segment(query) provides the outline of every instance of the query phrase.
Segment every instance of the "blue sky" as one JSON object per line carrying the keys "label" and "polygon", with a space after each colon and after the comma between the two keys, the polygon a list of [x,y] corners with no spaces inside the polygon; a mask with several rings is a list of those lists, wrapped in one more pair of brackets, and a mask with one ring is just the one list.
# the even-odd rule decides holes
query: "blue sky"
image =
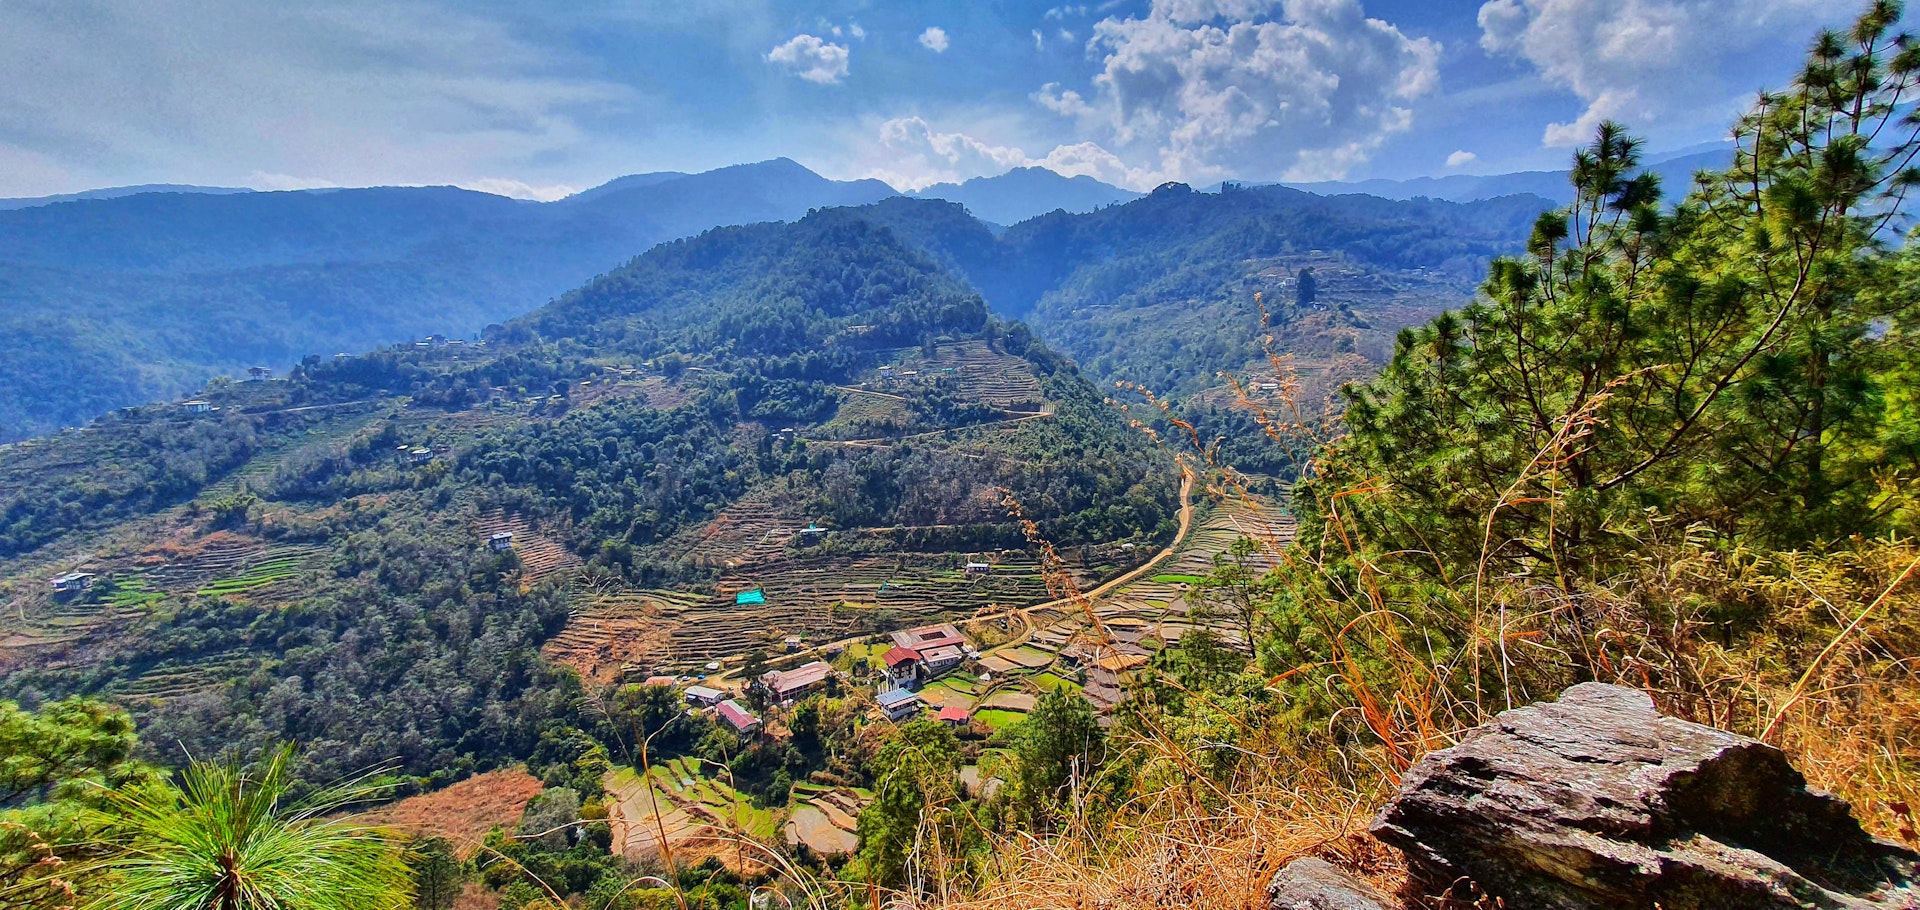
{"label": "blue sky", "polygon": [[530,198],[550,198],[632,172],[703,169],[786,155],[832,178],[878,177],[904,189],[1036,163],[1142,189],[1166,181],[1395,178],[1559,167],[1600,117],[1621,118],[1659,150],[1714,140],[1758,88],[1785,85],[1816,28],[1843,25],[1855,9],[1834,0],[1128,0],[1107,3],[623,2],[136,0],[0,0],[0,196],[42,195],[110,185],[163,182],[284,188],[337,185],[454,184]]}

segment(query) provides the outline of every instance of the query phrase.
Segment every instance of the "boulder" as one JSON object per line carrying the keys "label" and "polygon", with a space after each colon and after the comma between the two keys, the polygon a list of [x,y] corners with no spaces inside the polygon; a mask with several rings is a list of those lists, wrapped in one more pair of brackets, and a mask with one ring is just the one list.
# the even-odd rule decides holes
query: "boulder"
{"label": "boulder", "polygon": [[1292,861],[1273,878],[1268,890],[1271,910],[1386,910],[1391,904],[1374,889],[1327,862],[1313,857],[1305,857]]}
{"label": "boulder", "polygon": [[1376,837],[1405,851],[1416,874],[1437,891],[1468,880],[1510,907],[1545,908],[1859,908],[1920,910],[1920,855],[1864,833],[1843,800],[1810,788],[1780,750],[1753,739],[1659,714],[1649,696],[1633,689],[1590,682],[1569,688],[1558,701],[1506,711],[1451,748],[1431,753],[1406,774],[1401,789],[1371,826]]}

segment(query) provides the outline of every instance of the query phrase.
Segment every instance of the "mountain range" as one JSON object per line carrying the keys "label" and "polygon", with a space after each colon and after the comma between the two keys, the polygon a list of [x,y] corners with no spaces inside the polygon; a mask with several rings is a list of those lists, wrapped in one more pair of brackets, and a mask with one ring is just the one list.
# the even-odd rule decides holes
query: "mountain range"
{"label": "mountain range", "polygon": [[[426,335],[472,336],[486,326],[510,319],[662,242],[720,225],[794,220],[811,210],[868,204],[899,195],[879,180],[833,181],[786,158],[695,174],[664,172],[628,176],[552,203],[523,201],[451,187],[407,187],[261,192],[184,187],[128,188],[0,211],[0,338],[0,441],[19,439],[82,423],[105,411],[186,393],[215,375],[239,375],[254,365],[282,372],[304,356],[360,351]],[[1232,227],[1308,250],[1364,240],[1380,224],[1434,224],[1412,208],[1433,203],[1328,202],[1299,191],[1271,187],[1251,194],[1200,193],[1181,205],[1033,167],[915,193],[921,200],[950,199],[956,206],[896,210],[921,213],[892,225],[906,237],[930,237],[936,223],[960,224],[928,245],[975,284],[999,311],[1017,319],[1033,316],[1041,298],[1084,267],[1131,260],[1149,236],[1158,256]],[[1493,246],[1393,261],[1393,267],[1449,268],[1466,283],[1448,293],[1459,299]],[[1199,233],[1168,233],[1153,219],[1175,209],[1211,212]],[[1319,212],[1282,228],[1253,223],[1283,212]],[[1324,242],[1307,238],[1334,224],[1350,232]],[[1528,196],[1512,210],[1533,213],[1546,203]],[[1272,209],[1261,216],[1247,206],[1256,198]],[[1499,237],[1518,230],[1502,214]],[[1112,358],[1115,351],[1070,352]],[[1174,378],[1158,370],[1144,379]]]}

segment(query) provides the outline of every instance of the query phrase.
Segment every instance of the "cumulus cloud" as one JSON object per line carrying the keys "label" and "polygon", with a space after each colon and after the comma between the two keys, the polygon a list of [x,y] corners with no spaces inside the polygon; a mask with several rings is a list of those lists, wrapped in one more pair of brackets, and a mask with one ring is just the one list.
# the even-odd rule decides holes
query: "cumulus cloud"
{"label": "cumulus cloud", "polygon": [[1543,145],[1561,147],[1587,142],[1602,119],[1621,119],[1643,130],[1671,123],[1726,122],[1751,98],[1752,84],[1731,84],[1721,73],[1751,74],[1750,67],[1723,66],[1726,61],[1776,47],[1786,60],[1797,59],[1801,37],[1835,13],[1832,0],[1748,0],[1739,4],[1714,0],[1490,0],[1479,8],[1480,44],[1488,53],[1510,57],[1532,65],[1548,83],[1572,91],[1586,106],[1577,118],[1545,127]]}
{"label": "cumulus cloud", "polygon": [[1051,111],[1066,116],[1079,116],[1090,113],[1093,109],[1078,92],[1068,89],[1064,89],[1057,83],[1048,83],[1032,96],[1037,103]]}
{"label": "cumulus cloud", "polygon": [[1191,180],[1227,175],[1268,176],[1274,172],[1293,180],[1338,179],[1368,158],[1389,136],[1412,127],[1410,103],[1437,86],[1440,45],[1429,39],[1408,37],[1392,24],[1366,16],[1358,0],[1155,0],[1145,18],[1109,17],[1096,22],[1090,47],[1104,56],[1094,82],[1099,107],[1110,124],[1114,142],[1127,154],[1152,154],[1159,162],[1153,170]]}
{"label": "cumulus cloud", "polygon": [[1448,155],[1446,159],[1446,165],[1451,168],[1461,167],[1477,159],[1477,153],[1465,150],[1456,150]]}
{"label": "cumulus cloud", "polygon": [[929,26],[920,35],[918,40],[921,45],[937,53],[942,53],[949,48],[949,39],[944,29],[934,26]]}
{"label": "cumulus cloud", "polygon": [[919,116],[891,119],[880,125],[877,142],[867,149],[867,166],[863,176],[882,180],[901,190],[918,190],[937,183],[957,183],[973,177],[998,175],[1016,167],[1041,166],[1067,176],[1087,175],[1112,184],[1138,189],[1149,188],[1167,178],[1151,170],[1131,167],[1119,157],[1093,141],[1057,146],[1043,156],[1032,157],[1019,147],[993,144],[962,132],[938,130]]}
{"label": "cumulus cloud", "polygon": [[849,74],[849,51],[848,46],[830,43],[817,36],[802,33],[768,52],[765,57],[768,62],[778,65],[804,80],[821,84],[837,83]]}

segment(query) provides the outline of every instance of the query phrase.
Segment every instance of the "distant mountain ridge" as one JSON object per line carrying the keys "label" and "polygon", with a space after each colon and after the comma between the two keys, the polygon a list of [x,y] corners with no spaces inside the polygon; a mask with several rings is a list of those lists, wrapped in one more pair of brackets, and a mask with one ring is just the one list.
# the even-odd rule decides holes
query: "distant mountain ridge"
{"label": "distant mountain ridge", "polygon": [[[1285,185],[1322,195],[1362,194],[1400,200],[1423,197],[1458,202],[1466,202],[1519,194],[1537,195],[1564,205],[1573,199],[1568,170],[1515,172],[1491,175],[1454,175],[1396,180],[1377,179],[1351,182],[1290,183]],[[1706,150],[1687,150],[1667,156],[1655,156],[1646,162],[1645,169],[1660,175],[1663,191],[1669,198],[1678,198],[1690,187],[1693,173],[1705,169],[1723,169],[1731,164],[1731,149],[1714,148]]]}
{"label": "distant mountain ridge", "polygon": [[253,193],[254,189],[239,187],[219,187],[178,184],[147,184],[105,188],[39,197],[0,198],[0,212],[49,205],[68,201],[113,199],[142,194],[180,194],[223,195]]}
{"label": "distant mountain ridge", "polygon": [[387,187],[309,192],[137,192],[0,211],[0,347],[0,442],[78,423],[111,409],[178,394],[258,364],[282,370],[306,355],[361,350],[426,334],[466,335],[525,312],[660,243],[720,225],[793,220],[816,208],[861,204],[896,195],[880,180],[831,181],[786,158],[689,175],[659,174],[621,180],[548,204],[449,187]]}
{"label": "distant mountain ridge", "polygon": [[1085,175],[1065,176],[1043,167],[1023,167],[992,177],[976,177],[959,184],[941,183],[903,194],[911,197],[951,201],[963,205],[976,217],[993,224],[1007,226],[1051,212],[1063,210],[1070,213],[1084,213],[1140,198],[1143,194],[1107,184]]}
{"label": "distant mountain ridge", "polygon": [[[925,190],[910,200],[878,180],[832,181],[787,158],[690,174],[633,174],[554,202],[525,201],[452,187],[389,187],[224,194],[152,191],[0,212],[0,443],[79,423],[116,408],[183,394],[217,375],[235,376],[256,365],[283,371],[307,356],[359,351],[430,334],[465,336],[516,316],[667,241],[725,225],[794,220],[810,212],[894,201],[860,213],[964,275],[1005,316],[1034,319],[1036,329],[1105,376],[1133,376],[1171,388],[1213,376],[1205,362],[1132,344],[1109,317],[1150,310],[1169,319],[1183,307],[1226,307],[1241,317],[1254,290],[1282,293],[1293,273],[1321,254],[1356,256],[1390,273],[1427,269],[1432,275],[1381,279],[1425,287],[1445,272],[1449,288],[1470,287],[1481,267],[1550,203],[1539,196],[1507,196],[1504,204],[1467,208],[1441,201],[1398,202],[1366,196],[1326,197],[1278,186],[1200,193],[1174,183],[1144,197],[1093,180],[1032,168]],[[1457,292],[1434,285],[1414,294],[1420,311],[1458,304]],[[1255,258],[1273,275],[1258,279],[1246,270]],[[1195,325],[1192,331],[1215,336],[1221,328]],[[1227,332],[1242,346],[1253,331]]]}

